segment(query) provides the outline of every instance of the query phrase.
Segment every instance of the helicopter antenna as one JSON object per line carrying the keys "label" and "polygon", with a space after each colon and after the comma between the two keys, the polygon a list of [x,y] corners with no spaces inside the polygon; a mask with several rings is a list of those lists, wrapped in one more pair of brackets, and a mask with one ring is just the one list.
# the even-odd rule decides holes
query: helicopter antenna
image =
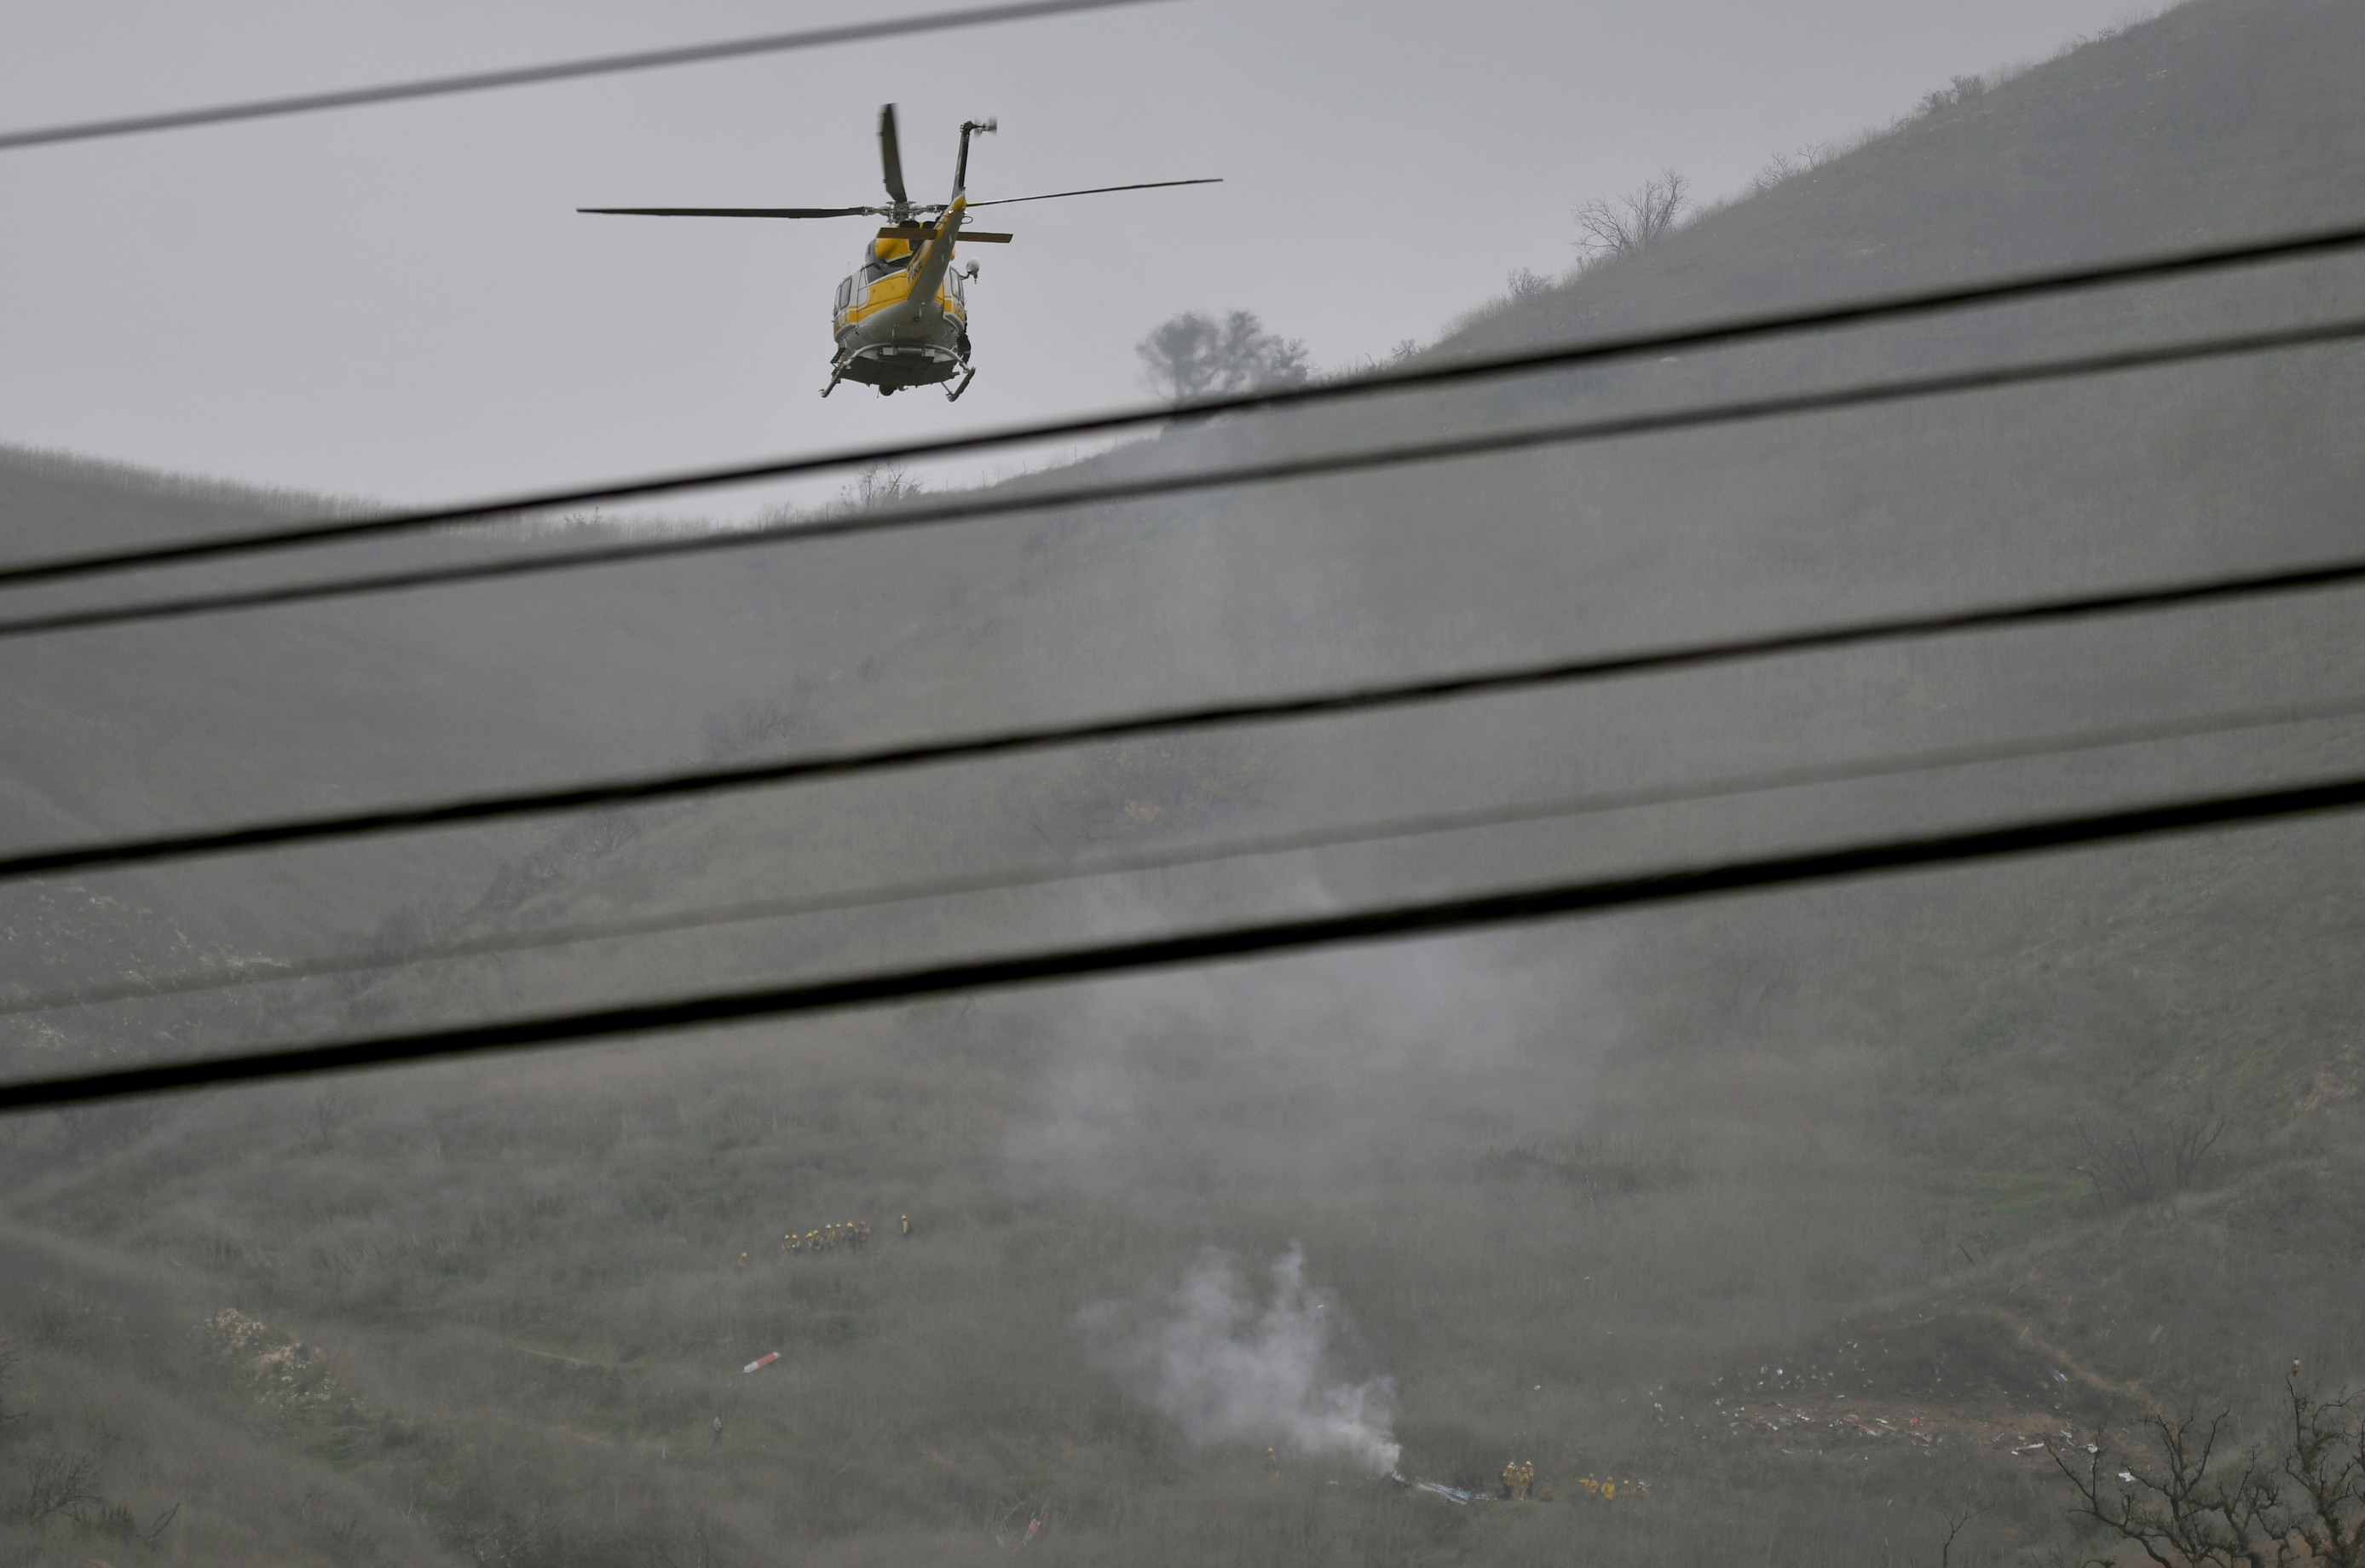
{"label": "helicopter antenna", "polygon": [[981,122],[963,122],[959,129],[961,138],[952,196],[956,200],[964,194],[966,184],[966,171],[971,133],[994,134],[998,129],[998,118]]}

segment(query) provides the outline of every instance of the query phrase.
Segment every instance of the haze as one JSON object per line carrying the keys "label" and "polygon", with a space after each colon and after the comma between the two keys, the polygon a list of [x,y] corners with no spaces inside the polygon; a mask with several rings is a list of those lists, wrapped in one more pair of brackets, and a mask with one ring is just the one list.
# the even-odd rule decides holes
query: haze
{"label": "haze", "polygon": [[[2365,1562],[2365,660],[2356,502],[2365,479],[2365,235],[2169,275],[1474,378],[1472,356],[2365,222],[2365,10],[2349,0],[2194,0],[2126,24],[2056,6],[1271,11],[1183,2],[1110,16],[457,102],[1,156],[0,564],[265,528],[363,496],[426,498],[980,425],[1140,398],[1135,345],[1156,329],[1175,379],[1311,388],[1289,407],[1163,415],[1105,443],[667,504],[834,523],[803,539],[703,532],[565,571],[537,551],[649,543],[638,516],[544,517],[0,589],[0,1563],[597,1568],[1041,1564],[1053,1568],[2061,1568]],[[815,20],[719,5],[636,22],[621,10],[12,11],[0,47],[17,123]],[[1221,186],[1006,210],[1020,242],[983,256],[968,399],[818,398],[828,294],[865,229],[593,220],[577,204],[867,201],[877,104],[893,98],[929,195],[960,116],[1001,116],[974,168],[981,191],[1221,174]],[[448,567],[476,574],[37,631],[43,610]],[[1324,388],[1367,356],[1455,375],[1346,398]],[[1470,910],[1605,893],[1642,901],[1480,927]],[[1354,939],[1242,957],[1239,943],[1345,915]],[[288,838],[199,855],[150,839],[260,824]],[[1140,969],[1138,944],[1194,934],[1227,958]],[[791,1010],[804,983],[867,986],[868,1004]],[[1255,311],[1269,335],[1175,324],[1191,309]],[[163,1065],[207,1087],[131,1094],[122,1079]],[[916,486],[961,519],[895,517]],[[393,810],[394,832],[312,820]]]}
{"label": "haze", "polygon": [[[1675,165],[1707,196],[1737,191],[1771,153],[1882,124],[1951,76],[2041,54],[2130,13],[2128,0],[1805,0],[1777,6],[1690,0],[1644,6],[1492,0],[1452,10],[1183,0],[1135,11],[391,108],[13,154],[0,162],[11,240],[0,273],[0,429],[13,441],[261,483],[405,500],[463,495],[1019,420],[1138,399],[1133,343],[1176,310],[1250,308],[1334,367],[1438,331],[1518,267],[1555,274],[1575,261],[1572,206]],[[19,125],[804,26],[869,12],[744,3],[298,6],[28,2],[0,12],[0,99]],[[879,200],[874,115],[886,100],[902,104],[913,193],[940,200],[959,119],[998,114],[1004,129],[978,151],[978,193],[1017,195],[1149,179],[1221,175],[1224,185],[1010,208],[1018,242],[986,258],[976,301],[981,377],[967,400],[814,396],[826,375],[828,299],[861,244],[860,223],[667,223],[577,217],[578,205],[838,205]]]}

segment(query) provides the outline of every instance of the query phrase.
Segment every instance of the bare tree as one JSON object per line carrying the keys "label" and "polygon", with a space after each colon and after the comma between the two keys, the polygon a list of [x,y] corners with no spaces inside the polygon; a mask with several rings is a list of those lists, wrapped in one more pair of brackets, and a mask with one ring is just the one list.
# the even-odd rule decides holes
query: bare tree
{"label": "bare tree", "polygon": [[1918,113],[1926,116],[1981,95],[1988,88],[1983,77],[1977,75],[1955,75],[1947,85],[1926,93],[1917,106]]}
{"label": "bare tree", "polygon": [[1752,188],[1755,193],[1762,194],[1792,178],[1812,171],[1836,155],[1836,151],[1829,141],[1807,142],[1794,151],[1777,151],[1753,178]]}
{"label": "bare tree", "polygon": [[1576,244],[1588,263],[1641,255],[1662,241],[1678,226],[1689,202],[1686,178],[1670,167],[1620,198],[1595,197],[1574,209],[1580,234]]}
{"label": "bare tree", "polygon": [[2280,1568],[2302,1562],[2319,1568],[2365,1568],[2365,1392],[2320,1400],[2302,1387],[2296,1361],[2287,1382],[2292,1434],[2272,1454],[2252,1448],[2229,1460],[2218,1453],[2232,1417],[2222,1410],[2204,1424],[2196,1414],[2148,1417],[2153,1454],[2122,1459],[2099,1431],[2081,1455],[2051,1450],[2052,1460],[2078,1495],[2072,1516],[2090,1519],[2164,1568]]}
{"label": "bare tree", "polygon": [[60,1513],[66,1513],[101,1500],[96,1490],[97,1464],[92,1457],[51,1450],[35,1455],[23,1465],[24,1489],[20,1499],[10,1511],[19,1520],[37,1525]]}
{"label": "bare tree", "polygon": [[1137,346],[1145,386],[1166,400],[1179,404],[1207,397],[1305,385],[1312,374],[1306,344],[1266,330],[1255,313],[1235,309],[1222,322],[1200,312],[1184,312],[1161,324]]}
{"label": "bare tree", "polygon": [[1418,340],[1407,337],[1391,345],[1384,357],[1366,353],[1362,355],[1351,368],[1352,374],[1364,375],[1374,374],[1383,370],[1405,367],[1421,351]]}
{"label": "bare tree", "polygon": [[325,1152],[333,1148],[339,1134],[358,1109],[358,1103],[350,1092],[332,1089],[322,1092],[314,1098],[309,1108],[311,1126],[311,1146],[317,1151]]}
{"label": "bare tree", "polygon": [[2130,1126],[2114,1136],[2100,1136],[2079,1116],[2075,1125],[2087,1156],[2085,1162],[2071,1168],[2092,1184],[2097,1195],[2126,1204],[2145,1203],[2188,1189],[2197,1177],[2201,1162],[2221,1138],[2228,1125],[2225,1116],[2204,1108],[2171,1115],[2164,1124],[2145,1130]]}
{"label": "bare tree", "polygon": [[899,465],[873,465],[862,470],[857,481],[840,490],[836,510],[857,513],[890,508],[923,494],[925,486]]}
{"label": "bare tree", "polygon": [[1978,1512],[1976,1508],[1967,1506],[1945,1514],[1946,1529],[1941,1542],[1939,1568],[1951,1568],[1951,1553],[1954,1546],[1964,1529]]}

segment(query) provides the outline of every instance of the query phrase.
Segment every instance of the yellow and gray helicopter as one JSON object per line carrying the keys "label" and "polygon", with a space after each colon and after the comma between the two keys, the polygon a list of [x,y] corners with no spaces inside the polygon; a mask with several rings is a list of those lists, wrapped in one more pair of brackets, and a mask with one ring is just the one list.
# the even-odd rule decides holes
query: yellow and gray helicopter
{"label": "yellow and gray helicopter", "polygon": [[996,120],[963,122],[951,199],[945,204],[915,204],[907,197],[901,163],[895,106],[882,106],[879,129],[887,206],[829,207],[646,207],[577,209],[584,213],[645,216],[800,218],[874,216],[890,219],[866,247],[862,264],[837,286],[833,319],[836,348],[824,398],[843,379],[875,386],[883,397],[907,387],[953,382],[947,400],[957,400],[974,379],[964,285],[979,276],[973,261],[962,271],[954,271],[956,242],[1010,242],[1012,235],[964,230],[964,218],[975,207],[1113,192],[1222,182],[1215,179],[1173,180],[974,202],[966,199],[966,172],[971,136],[997,130]]}

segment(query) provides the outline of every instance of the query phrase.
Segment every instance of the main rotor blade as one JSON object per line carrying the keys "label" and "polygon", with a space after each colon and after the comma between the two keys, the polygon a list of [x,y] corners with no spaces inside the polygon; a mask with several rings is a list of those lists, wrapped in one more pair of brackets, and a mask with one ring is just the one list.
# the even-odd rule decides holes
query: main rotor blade
{"label": "main rotor blade", "polygon": [[862,215],[877,212],[876,208],[850,207],[831,208],[681,207],[577,208],[577,213],[616,215],[794,218],[814,218]]}
{"label": "main rotor blade", "polygon": [[895,106],[891,103],[882,106],[879,133],[880,144],[885,187],[892,202],[900,206],[908,205],[901,162]]}
{"label": "main rotor blade", "polygon": [[1224,182],[1218,177],[1156,182],[1056,193],[1015,198],[1002,198],[987,201],[972,201],[967,205],[972,208],[1085,195]]}
{"label": "main rotor blade", "polygon": [[[914,244],[935,237],[936,230],[926,228],[890,228],[880,229],[877,237],[883,240],[902,240]],[[973,242],[1007,243],[1013,240],[1012,234],[964,230],[956,238],[957,244]]]}

